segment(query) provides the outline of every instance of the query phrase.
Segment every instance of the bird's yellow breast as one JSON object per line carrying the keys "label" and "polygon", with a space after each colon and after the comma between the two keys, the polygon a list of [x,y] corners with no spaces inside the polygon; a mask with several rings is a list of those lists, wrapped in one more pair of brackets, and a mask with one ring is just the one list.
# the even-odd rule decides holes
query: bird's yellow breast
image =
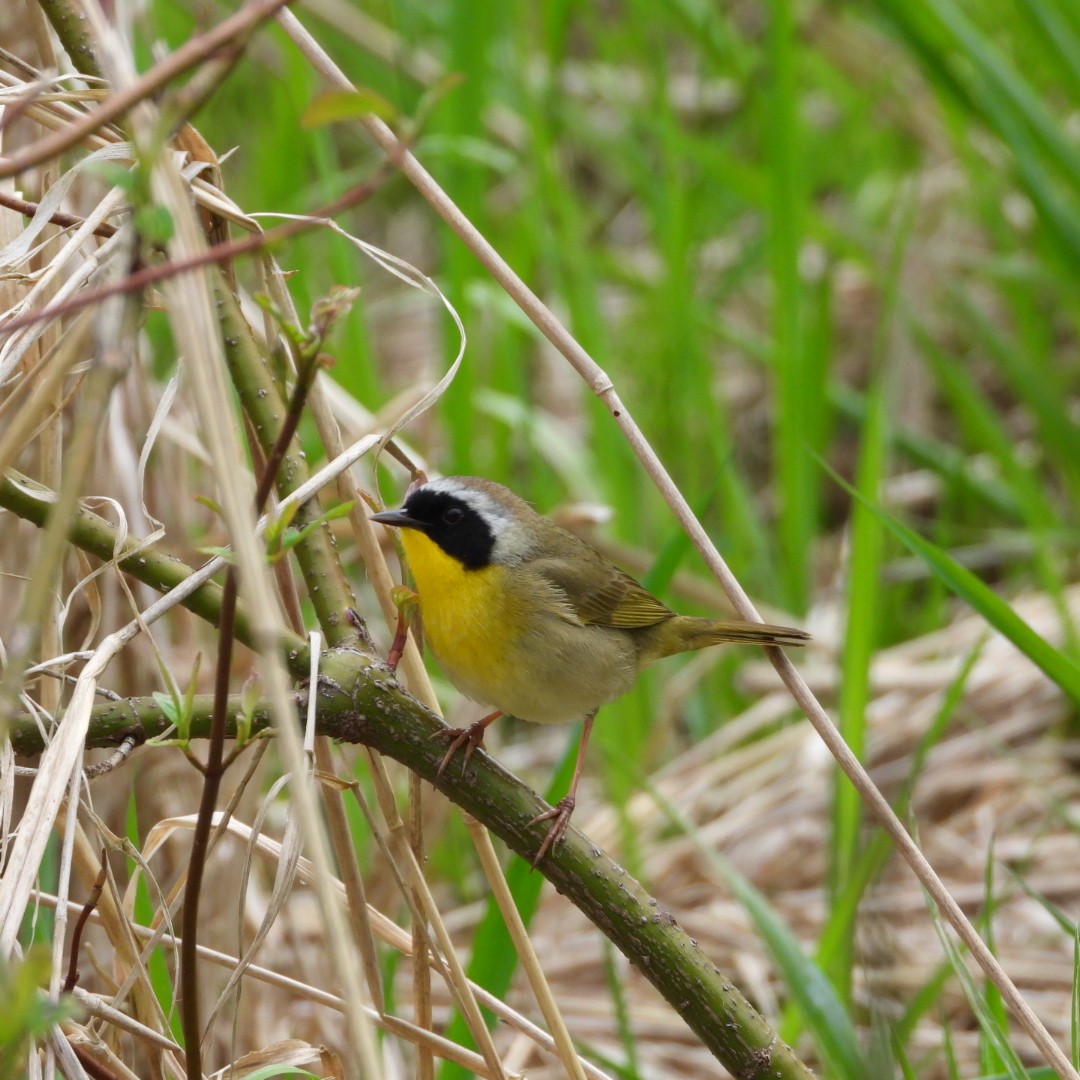
{"label": "bird's yellow breast", "polygon": [[501,707],[517,686],[527,679],[527,673],[519,669],[517,646],[527,614],[506,581],[507,568],[496,564],[470,570],[422,533],[406,528],[401,537],[417,589],[425,639],[449,679],[469,697]]}
{"label": "bird's yellow breast", "polygon": [[510,715],[540,723],[559,723],[578,719],[628,690],[637,675],[636,648],[625,630],[582,624],[560,588],[524,567],[495,564],[470,570],[417,530],[404,529],[401,538],[415,580],[426,641],[449,680],[467,696]]}

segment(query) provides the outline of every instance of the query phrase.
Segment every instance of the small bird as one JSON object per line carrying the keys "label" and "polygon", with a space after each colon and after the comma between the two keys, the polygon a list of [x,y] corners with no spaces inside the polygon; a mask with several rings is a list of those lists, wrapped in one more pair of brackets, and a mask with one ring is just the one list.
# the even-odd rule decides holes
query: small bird
{"label": "small bird", "polygon": [[439,766],[439,775],[462,746],[465,763],[483,741],[486,728],[504,713],[541,724],[585,720],[569,794],[532,822],[553,821],[534,859],[534,867],[564,835],[573,811],[587,743],[598,708],[628,691],[645,665],[666,656],[724,642],[802,646],[811,636],[802,630],[760,623],[728,622],[676,614],[587,543],[536,512],[529,504],[498,483],[461,475],[427,482],[411,489],[401,509],[372,514],[372,520],[401,530],[401,540],[418,593],[420,614],[426,640],[447,677],[468,698],[495,706],[495,711],[466,728],[442,732],[451,742]]}

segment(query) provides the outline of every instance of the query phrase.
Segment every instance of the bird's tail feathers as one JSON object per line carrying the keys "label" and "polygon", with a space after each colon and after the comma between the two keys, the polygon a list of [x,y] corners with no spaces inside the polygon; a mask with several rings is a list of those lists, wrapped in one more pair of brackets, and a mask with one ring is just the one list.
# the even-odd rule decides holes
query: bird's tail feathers
{"label": "bird's tail feathers", "polygon": [[724,621],[688,616],[676,616],[666,628],[669,632],[664,635],[671,646],[660,655],[670,655],[677,652],[690,651],[721,643],[761,644],[788,647],[805,645],[811,638],[810,634],[800,629],[764,623],[739,621]]}

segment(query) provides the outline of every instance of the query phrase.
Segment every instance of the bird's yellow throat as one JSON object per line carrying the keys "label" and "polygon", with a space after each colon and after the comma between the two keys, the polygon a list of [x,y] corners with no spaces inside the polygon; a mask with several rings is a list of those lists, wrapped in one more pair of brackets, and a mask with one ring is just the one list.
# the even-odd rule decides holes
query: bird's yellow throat
{"label": "bird's yellow throat", "polygon": [[[418,592],[425,638],[447,674],[468,686],[482,685],[504,674],[510,681],[520,674],[510,670],[492,672],[499,658],[520,634],[522,613],[518,608],[516,590],[507,589],[506,567],[496,564],[470,570],[421,532],[413,529],[402,529],[401,539]],[[481,693],[477,700],[486,700]]]}
{"label": "bird's yellow throat", "polygon": [[467,570],[461,562],[449,554],[422,532],[408,528],[400,530],[400,537],[422,604],[429,601],[436,604],[441,602],[443,594],[453,595],[467,589],[466,576],[477,572]]}

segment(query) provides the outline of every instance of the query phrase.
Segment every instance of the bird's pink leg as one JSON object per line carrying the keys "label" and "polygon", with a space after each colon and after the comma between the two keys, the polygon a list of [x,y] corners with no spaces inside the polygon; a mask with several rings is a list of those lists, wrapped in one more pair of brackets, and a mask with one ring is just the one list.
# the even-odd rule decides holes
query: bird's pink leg
{"label": "bird's pink leg", "polygon": [[562,838],[566,831],[576,804],[576,794],[581,775],[584,758],[593,722],[598,710],[592,710],[585,718],[571,785],[568,794],[553,807],[533,818],[530,824],[535,824],[541,821],[552,820],[552,823],[532,863],[534,870],[543,858]]}

